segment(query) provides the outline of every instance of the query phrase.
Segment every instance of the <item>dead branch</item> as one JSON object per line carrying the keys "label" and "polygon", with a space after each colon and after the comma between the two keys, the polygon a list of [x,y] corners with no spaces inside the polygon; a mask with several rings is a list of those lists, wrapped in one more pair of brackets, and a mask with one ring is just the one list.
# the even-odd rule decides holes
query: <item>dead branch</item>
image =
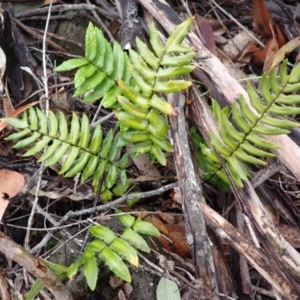
{"label": "dead branch", "polygon": [[69,300],[74,299],[71,293],[63,284],[53,272],[45,265],[41,259],[37,258],[29,253],[24,248],[13,241],[8,237],[1,232],[0,233],[0,251],[5,255],[7,259],[10,259],[16,262],[25,268],[29,272],[31,273],[43,282],[43,283],[52,293],[57,300],[62,300],[60,299]]}
{"label": "dead branch", "polygon": [[200,209],[199,203],[205,201],[202,192],[201,187],[195,173],[190,151],[189,147],[188,136],[186,130],[183,108],[185,101],[183,96],[178,100],[178,94],[169,96],[174,101],[169,101],[177,107],[178,103],[179,116],[170,118],[171,130],[175,155],[177,172],[179,179],[179,186],[181,193],[183,210],[187,233],[187,239],[194,261],[197,276],[202,282],[202,287],[205,295],[209,295],[209,299],[219,299],[218,294],[218,286],[217,284],[213,257],[209,239],[201,210]]}
{"label": "dead branch", "polygon": [[208,226],[222,238],[226,240],[236,251],[243,254],[255,269],[281,294],[287,299],[299,299],[299,295],[298,290],[291,285],[288,279],[274,260],[270,260],[267,256],[244,237],[228,222],[216,212],[208,206],[201,202],[201,209]]}

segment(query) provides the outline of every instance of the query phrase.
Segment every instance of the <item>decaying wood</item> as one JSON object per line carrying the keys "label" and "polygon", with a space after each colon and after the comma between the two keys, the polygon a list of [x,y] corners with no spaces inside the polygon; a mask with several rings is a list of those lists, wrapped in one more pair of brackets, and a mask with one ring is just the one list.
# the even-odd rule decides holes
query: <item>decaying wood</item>
{"label": "decaying wood", "polygon": [[[254,297],[254,292],[252,288],[251,279],[247,261],[246,257],[242,254],[236,251],[234,248],[230,247],[231,268],[233,276],[235,276],[235,281],[237,285],[237,296],[241,292],[246,295],[249,295],[249,299]],[[239,204],[236,202],[235,208],[230,211],[229,221],[237,230],[240,234],[244,235],[244,229],[245,225],[243,215],[240,208]]]}
{"label": "decaying wood", "polygon": [[[220,299],[228,300],[228,295],[234,299],[236,294],[236,288],[234,280],[230,270],[225,256],[223,253],[224,252],[222,247],[220,237],[216,236],[214,232],[208,228],[207,229],[209,238],[212,244],[212,250],[216,272],[216,276],[218,287]],[[224,295],[223,297],[220,295]]]}
{"label": "decaying wood", "polygon": [[201,208],[208,226],[222,238],[226,240],[233,248],[244,255],[254,268],[258,270],[263,277],[282,295],[287,299],[299,299],[299,291],[292,285],[291,285],[289,280],[274,260],[270,260],[268,256],[258,249],[237,231],[233,226],[217,213],[208,206],[201,202]]}
{"label": "decaying wood", "polygon": [[56,299],[72,300],[73,298],[71,293],[63,284],[58,278],[40,259],[35,257],[24,249],[24,248],[16,243],[6,236],[0,231],[0,251],[5,255],[7,259],[10,259],[16,262],[25,268],[29,272],[41,280],[44,285],[50,290]]}
{"label": "decaying wood", "polygon": [[182,201],[182,205],[186,227],[187,239],[194,261],[197,278],[199,278],[202,284],[201,288],[205,295],[205,299],[219,299],[218,294],[218,289],[215,272],[214,262],[209,238],[207,234],[206,228],[202,213],[200,209],[200,202],[204,200],[199,182],[196,176],[191,156],[183,108],[185,101],[184,97],[177,94],[168,96],[171,103],[177,107],[178,104],[179,116],[170,118],[172,141],[173,139],[174,154],[176,161],[176,165]]}
{"label": "decaying wood", "polygon": [[9,289],[5,276],[4,277],[0,271],[0,299],[5,300],[9,300],[11,299]]}
{"label": "decaying wood", "polygon": [[120,12],[121,17],[122,15],[122,23],[121,44],[122,48],[126,50],[134,48],[135,42],[136,37],[143,37],[143,31],[142,20],[139,14],[137,2],[133,0],[118,0],[118,5]]}

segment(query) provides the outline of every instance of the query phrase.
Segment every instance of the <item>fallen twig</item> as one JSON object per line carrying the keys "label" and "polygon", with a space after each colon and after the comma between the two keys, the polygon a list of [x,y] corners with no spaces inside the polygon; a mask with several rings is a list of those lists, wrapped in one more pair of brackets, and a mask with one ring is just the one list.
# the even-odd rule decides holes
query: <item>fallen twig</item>
{"label": "fallen twig", "polygon": [[73,298],[71,293],[62,283],[58,278],[43,262],[43,261],[29,253],[24,248],[13,241],[8,237],[1,232],[0,233],[0,251],[5,255],[7,259],[10,259],[16,262],[25,268],[29,272],[31,273],[43,282],[43,283],[52,293],[56,299],[72,300]]}

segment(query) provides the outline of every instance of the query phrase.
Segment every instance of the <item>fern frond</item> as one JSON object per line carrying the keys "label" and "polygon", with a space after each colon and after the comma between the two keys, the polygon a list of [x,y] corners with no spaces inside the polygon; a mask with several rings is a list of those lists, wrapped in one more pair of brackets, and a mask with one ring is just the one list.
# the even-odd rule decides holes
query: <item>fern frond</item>
{"label": "fern frond", "polygon": [[261,96],[256,92],[251,85],[247,85],[247,92],[249,96],[252,108],[251,109],[241,94],[239,102],[232,105],[231,113],[235,126],[230,122],[227,108],[221,110],[216,101],[213,101],[213,112],[218,124],[219,132],[219,137],[215,134],[211,132],[211,143],[215,151],[220,155],[221,161],[214,151],[208,151],[205,145],[201,146],[203,153],[210,162],[209,167],[212,172],[216,172],[225,182],[230,182],[225,174],[222,170],[222,163],[225,163],[231,175],[238,186],[243,186],[242,181],[247,178],[246,169],[244,163],[263,165],[267,164],[263,158],[267,158],[275,156],[269,151],[280,148],[279,145],[266,139],[260,135],[273,135],[288,134],[290,128],[299,127],[299,123],[285,119],[277,116],[295,115],[300,113],[300,108],[294,105],[300,103],[300,99],[299,95],[293,95],[292,93],[298,90],[300,78],[300,69],[299,64],[294,67],[290,74],[287,73],[287,60],[282,65],[279,72],[279,79],[277,79],[274,69],[271,70],[269,77],[264,74],[261,81]]}
{"label": "fern frond", "polygon": [[[115,112],[121,131],[121,138],[126,142],[138,143],[133,149],[138,153],[150,153],[153,160],[157,159],[162,165],[166,165],[166,160],[164,152],[171,152],[172,148],[167,136],[169,127],[163,115],[177,115],[177,111],[158,93],[172,93],[184,90],[191,85],[190,81],[174,79],[180,76],[188,74],[196,67],[190,64],[195,54],[192,48],[181,45],[193,21],[192,17],[176,27],[164,45],[161,40],[159,34],[153,23],[150,28],[150,42],[152,50],[138,38],[136,39],[137,51],[129,49],[129,56],[121,49],[120,45],[115,42],[112,48],[99,29],[90,24],[87,29],[85,58],[77,58],[66,61],[55,71],[65,71],[79,67],[74,79],[75,91],[74,97],[84,95],[84,101],[93,102],[100,99],[102,106],[116,108]],[[136,133],[141,130],[141,134]]]}
{"label": "fern frond", "polygon": [[120,79],[119,84],[122,95],[117,97],[121,109],[115,111],[121,130],[121,136],[125,141],[136,143],[132,150],[137,153],[149,153],[163,165],[166,165],[166,160],[164,152],[171,152],[172,148],[167,136],[169,126],[165,119],[164,115],[177,115],[176,110],[158,93],[172,93],[184,90],[191,85],[190,81],[174,79],[180,76],[188,74],[194,70],[195,66],[190,64],[195,54],[192,48],[183,46],[182,43],[187,34],[193,19],[192,17],[176,27],[167,40],[164,45],[160,38],[159,33],[153,24],[151,24],[150,31],[150,43],[153,50],[149,49],[147,45],[138,38],[136,39],[137,51],[129,49],[129,59],[127,63],[127,68],[137,87],[134,87]]}
{"label": "fern frond", "polygon": [[[70,279],[74,278],[76,275],[80,266],[83,265],[85,270],[90,272],[84,272],[85,277],[90,288],[93,290],[95,289],[95,277],[97,278],[99,270],[98,269],[96,260],[96,256],[100,258],[108,267],[112,272],[125,281],[130,282],[131,280],[131,276],[128,268],[123,260],[127,260],[133,266],[138,267],[139,263],[138,253],[136,249],[149,253],[150,253],[150,249],[145,240],[139,233],[154,236],[159,236],[160,234],[156,227],[150,223],[126,214],[121,211],[116,212],[122,214],[118,217],[121,222],[126,228],[122,235],[118,238],[112,230],[105,226],[99,225],[90,226],[89,231],[94,238],[85,248],[81,258],[73,263],[68,269],[67,274]],[[95,265],[90,265],[92,260]]]}
{"label": "fern frond", "polygon": [[38,161],[43,162],[48,166],[61,162],[62,166],[60,172],[66,177],[71,177],[81,173],[81,183],[93,177],[93,185],[96,187],[99,183],[103,175],[106,173],[102,191],[102,195],[105,200],[109,200],[112,195],[111,189],[119,193],[126,190],[130,184],[127,178],[125,169],[129,159],[128,153],[124,155],[118,162],[117,158],[120,149],[119,138],[114,136],[113,132],[111,129],[103,139],[102,127],[98,123],[92,130],[88,118],[84,113],[80,121],[77,115],[74,112],[69,126],[64,114],[61,111],[58,118],[52,111],[49,111],[48,118],[40,109],[31,107],[28,114],[24,112],[22,118],[7,117],[5,120],[15,127],[22,130],[7,137],[6,140],[11,140],[18,141],[13,147],[18,149],[27,147],[31,147],[23,156],[33,156],[46,149]]}
{"label": "fern frond", "polygon": [[127,56],[119,44],[115,42],[112,47],[104,36],[101,30],[89,23],[86,33],[85,40],[85,58],[76,58],[68,60],[63,63],[54,70],[58,72],[67,71],[79,68],[75,75],[74,81],[75,89],[74,97],[85,95],[83,100],[86,102],[93,102],[100,100],[102,105],[105,107],[112,107],[116,102],[116,96],[121,93],[116,82],[118,78],[122,79],[129,83],[130,79],[130,76],[126,68],[126,64]]}

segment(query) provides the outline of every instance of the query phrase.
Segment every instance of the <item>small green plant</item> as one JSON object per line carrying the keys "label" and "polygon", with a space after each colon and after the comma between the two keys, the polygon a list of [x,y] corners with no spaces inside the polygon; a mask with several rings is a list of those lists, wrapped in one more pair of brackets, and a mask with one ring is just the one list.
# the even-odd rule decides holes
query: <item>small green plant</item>
{"label": "small green plant", "polygon": [[[214,133],[210,133],[211,144],[213,149],[200,142],[201,150],[205,158],[206,167],[211,173],[215,174],[228,184],[230,182],[223,168],[224,163],[226,165],[230,174],[236,185],[242,187],[249,173],[244,163],[248,163],[260,165],[266,165],[264,158],[274,157],[270,150],[279,149],[279,145],[264,138],[260,135],[277,135],[290,133],[289,128],[299,127],[299,123],[281,117],[300,113],[300,107],[294,106],[300,103],[300,96],[293,93],[299,91],[300,85],[300,64],[298,63],[288,75],[287,68],[287,61],[284,61],[280,68],[278,80],[274,69],[271,70],[269,76],[263,74],[260,84],[260,96],[249,83],[247,87],[247,92],[250,98],[251,106],[247,104],[243,96],[241,95],[238,103],[233,103],[230,114],[228,107],[221,109],[217,102],[213,100],[212,105],[213,113],[218,125],[219,133],[219,137]],[[234,123],[230,122],[232,117]]]}
{"label": "small green plant", "polygon": [[[91,178],[93,179],[92,185],[96,188],[105,172],[106,174],[105,179],[102,185],[101,196],[103,201],[111,200],[112,195],[120,196],[127,190],[130,185],[125,169],[130,158],[127,152],[119,159],[117,159],[120,148],[120,138],[114,135],[112,129],[103,138],[103,133],[100,123],[91,129],[90,123],[88,118],[84,113],[80,121],[77,115],[73,112],[71,121],[69,125],[64,114],[60,112],[58,117],[50,110],[48,116],[39,109],[30,107],[28,113],[24,112],[21,119],[8,117],[4,119],[16,128],[20,129],[20,131],[9,136],[5,140],[20,140],[13,147],[17,149],[31,147],[23,156],[32,156],[37,154],[44,150],[38,161],[45,162],[46,167],[60,162],[62,165],[60,173],[67,177],[71,177],[76,175],[81,172],[81,183]],[[51,143],[48,148],[45,147]]]}
{"label": "small green plant", "polygon": [[[83,272],[88,285],[92,291],[95,289],[98,277],[99,270],[98,265],[98,260],[102,260],[111,271],[120,278],[127,282],[131,282],[131,276],[128,268],[124,262],[124,259],[136,268],[139,264],[139,260],[136,249],[150,254],[150,249],[145,240],[140,234],[144,234],[156,237],[160,235],[159,231],[151,223],[144,221],[140,218],[136,218],[117,209],[118,218],[125,228],[123,234],[118,236],[111,230],[107,227],[102,225],[94,225],[89,227],[89,231],[94,238],[86,247],[80,259],[76,260],[70,267],[46,261],[45,262],[58,276],[61,280],[68,279],[73,280],[77,274],[80,267],[83,267]],[[40,280],[37,280],[28,293],[26,300],[32,300],[44,287]]]}
{"label": "small green plant", "polygon": [[84,275],[89,286],[93,291],[95,288],[98,276],[97,258],[101,259],[112,272],[122,279],[128,282],[131,282],[131,278],[130,273],[123,259],[127,260],[133,266],[138,267],[139,261],[136,249],[149,253],[151,252],[146,242],[140,234],[145,234],[153,236],[160,236],[159,231],[150,223],[134,217],[128,214],[124,214],[120,211],[117,212],[122,214],[117,217],[126,228],[122,235],[119,238],[111,229],[101,225],[90,226],[89,231],[95,239],[87,245],[81,258],[73,263],[68,269],[67,273],[69,278],[73,278],[77,273],[79,267],[83,265]]}
{"label": "small green plant", "polygon": [[111,129],[102,142],[102,130],[100,124],[92,128],[86,115],[82,116],[81,123],[74,112],[69,127],[65,116],[59,111],[59,119],[51,110],[47,115],[38,109],[30,108],[28,118],[26,111],[21,119],[11,117],[4,119],[20,131],[10,136],[6,140],[19,140],[15,148],[24,148],[35,144],[24,156],[30,156],[45,151],[38,161],[45,161],[46,167],[60,162],[62,166],[60,173],[68,177],[75,176],[81,172],[81,183],[92,177],[95,188],[107,172],[105,183],[102,187],[101,194],[103,200],[110,200],[113,194],[118,195],[125,193],[131,183],[127,180],[125,168],[128,162],[128,154],[123,155],[120,161],[116,161],[120,148],[128,143],[135,143],[131,150],[135,153],[149,153],[154,161],[155,157],[162,165],[167,165],[164,151],[171,152],[172,148],[167,136],[169,127],[164,115],[177,115],[177,111],[160,94],[180,91],[190,86],[190,81],[173,79],[179,76],[190,73],[195,67],[189,64],[195,54],[191,47],[181,45],[193,20],[191,18],[176,27],[164,45],[157,30],[152,23],[150,30],[150,41],[153,51],[149,49],[147,45],[137,38],[137,52],[130,50],[128,55],[123,51],[118,43],[114,43],[112,48],[100,30],[90,23],[87,29],[85,43],[86,49],[84,58],[75,58],[67,61],[57,67],[56,71],[67,71],[78,68],[74,79],[75,91],[74,96],[84,96],[83,100],[87,102],[94,102],[98,100],[104,107],[113,108],[120,128],[119,136],[115,138]]}
{"label": "small green plant", "polygon": [[137,51],[129,49],[129,56],[121,50],[120,46],[115,42],[112,48],[99,29],[90,24],[87,29],[85,58],[67,60],[55,71],[67,71],[72,69],[79,68],[74,78],[75,90],[74,96],[85,95],[83,100],[87,102],[94,102],[98,100],[104,107],[113,108],[120,127],[120,136],[125,143],[135,143],[131,151],[138,153],[150,153],[151,158],[166,166],[166,160],[164,152],[172,152],[172,147],[167,136],[169,126],[163,115],[177,115],[176,110],[160,95],[181,91],[192,85],[190,81],[173,79],[179,76],[189,74],[196,67],[190,64],[195,54],[192,48],[181,45],[194,19],[192,17],[176,27],[164,45],[161,40],[159,34],[153,23],[150,27],[150,42],[152,50],[138,38],[136,39]]}

